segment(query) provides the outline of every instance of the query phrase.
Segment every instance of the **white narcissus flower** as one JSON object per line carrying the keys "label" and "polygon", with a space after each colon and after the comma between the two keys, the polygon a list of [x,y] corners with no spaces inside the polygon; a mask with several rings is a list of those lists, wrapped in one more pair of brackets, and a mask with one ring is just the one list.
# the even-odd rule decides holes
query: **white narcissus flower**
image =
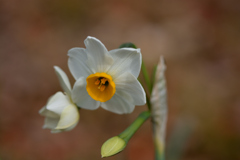
{"label": "white narcissus flower", "polygon": [[51,129],[51,133],[56,133],[64,131],[68,131],[74,128],[77,124],[79,120],[80,115],[79,114],[77,106],[72,102],[71,95],[71,86],[68,78],[66,74],[59,67],[55,66],[54,67],[54,68],[57,74],[60,84],[63,89],[65,93],[65,94],[61,92],[58,92],[49,98],[47,105],[42,108],[39,112],[41,115],[45,116],[45,122],[43,128],[46,128]]}
{"label": "white narcissus flower", "polygon": [[86,48],[73,48],[69,50],[68,54],[69,58],[68,63],[70,70],[72,74],[77,81],[74,85],[72,93],[72,101],[82,108],[92,110],[96,109],[100,106],[105,109],[118,114],[131,113],[134,109],[136,105],[144,105],[146,102],[146,96],[144,90],[141,85],[138,81],[137,78],[140,72],[142,59],[140,49],[124,48],[108,51],[102,43],[97,39],[93,37],[87,37],[85,41],[84,41]]}

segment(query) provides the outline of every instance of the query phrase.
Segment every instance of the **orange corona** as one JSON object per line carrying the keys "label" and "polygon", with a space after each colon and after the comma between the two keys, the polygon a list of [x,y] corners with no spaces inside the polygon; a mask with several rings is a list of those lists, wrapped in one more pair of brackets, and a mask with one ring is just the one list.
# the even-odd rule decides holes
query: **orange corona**
{"label": "orange corona", "polygon": [[111,76],[105,73],[96,73],[88,76],[86,80],[87,82],[87,84],[86,89],[88,93],[94,100],[102,102],[105,102],[112,98],[112,97],[115,93],[116,89],[115,84],[113,81]]}

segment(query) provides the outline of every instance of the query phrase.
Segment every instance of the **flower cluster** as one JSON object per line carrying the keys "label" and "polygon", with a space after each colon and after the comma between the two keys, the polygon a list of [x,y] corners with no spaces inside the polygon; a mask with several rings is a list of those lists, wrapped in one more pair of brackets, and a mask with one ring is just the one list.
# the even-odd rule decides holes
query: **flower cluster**
{"label": "flower cluster", "polygon": [[106,48],[99,40],[93,37],[86,37],[88,38],[84,41],[86,48],[73,48],[69,50],[68,55],[69,56],[68,63],[69,69],[76,81],[72,89],[67,75],[58,67],[56,65],[54,68],[57,74],[59,81],[64,93],[58,92],[51,97],[49,99],[46,105],[38,112],[42,115],[46,117],[43,128],[49,128],[54,133],[71,130],[75,127],[79,120],[80,114],[79,116],[78,108],[93,110],[97,109],[100,106],[109,111],[119,114],[124,114],[131,113],[134,109],[136,105],[144,105],[146,102],[146,95],[144,89],[138,81],[137,78],[140,72],[142,60],[140,49],[126,48],[122,48],[109,51]]}

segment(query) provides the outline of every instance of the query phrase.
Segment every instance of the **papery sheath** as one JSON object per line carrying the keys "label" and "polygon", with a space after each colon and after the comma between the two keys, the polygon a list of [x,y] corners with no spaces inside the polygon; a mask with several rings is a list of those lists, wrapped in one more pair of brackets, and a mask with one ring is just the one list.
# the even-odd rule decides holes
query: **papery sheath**
{"label": "papery sheath", "polygon": [[152,115],[153,129],[154,139],[156,151],[156,159],[159,159],[163,160],[164,158],[165,137],[165,136],[167,117],[167,95],[166,80],[164,74],[166,68],[163,57],[162,58],[161,56],[159,64],[158,62],[155,78],[155,82],[150,100],[152,105],[152,111],[151,109]]}

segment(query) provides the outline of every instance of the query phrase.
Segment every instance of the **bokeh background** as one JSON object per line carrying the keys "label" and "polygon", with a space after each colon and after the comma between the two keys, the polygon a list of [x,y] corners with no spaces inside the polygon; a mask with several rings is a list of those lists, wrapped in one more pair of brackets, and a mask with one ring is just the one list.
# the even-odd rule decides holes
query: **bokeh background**
{"label": "bokeh background", "polygon": [[[93,111],[81,110],[81,119],[77,127],[73,131],[57,134],[51,134],[49,130],[42,130],[44,119],[38,113],[39,109],[46,104],[48,97],[61,89],[52,66],[58,65],[67,73],[73,85],[74,81],[67,67],[67,51],[73,47],[85,47],[83,41],[88,35],[96,37],[102,41],[109,50],[114,49],[124,42],[133,42],[141,49],[143,57],[150,73],[154,65],[158,62],[160,55],[165,57],[167,68],[166,76],[167,80],[169,112],[168,118],[166,144],[166,160],[240,160],[240,22],[240,0],[145,0],[141,1],[135,0],[112,1],[88,0],[1,0],[0,5],[0,160],[93,160],[101,159],[100,152],[101,145],[109,138],[119,134],[135,119],[140,112],[146,110],[146,106],[137,106],[133,113],[128,115],[119,115],[100,109]],[[151,122],[147,121],[130,141],[126,149],[122,153],[107,159],[112,160],[150,160],[154,158]]]}

